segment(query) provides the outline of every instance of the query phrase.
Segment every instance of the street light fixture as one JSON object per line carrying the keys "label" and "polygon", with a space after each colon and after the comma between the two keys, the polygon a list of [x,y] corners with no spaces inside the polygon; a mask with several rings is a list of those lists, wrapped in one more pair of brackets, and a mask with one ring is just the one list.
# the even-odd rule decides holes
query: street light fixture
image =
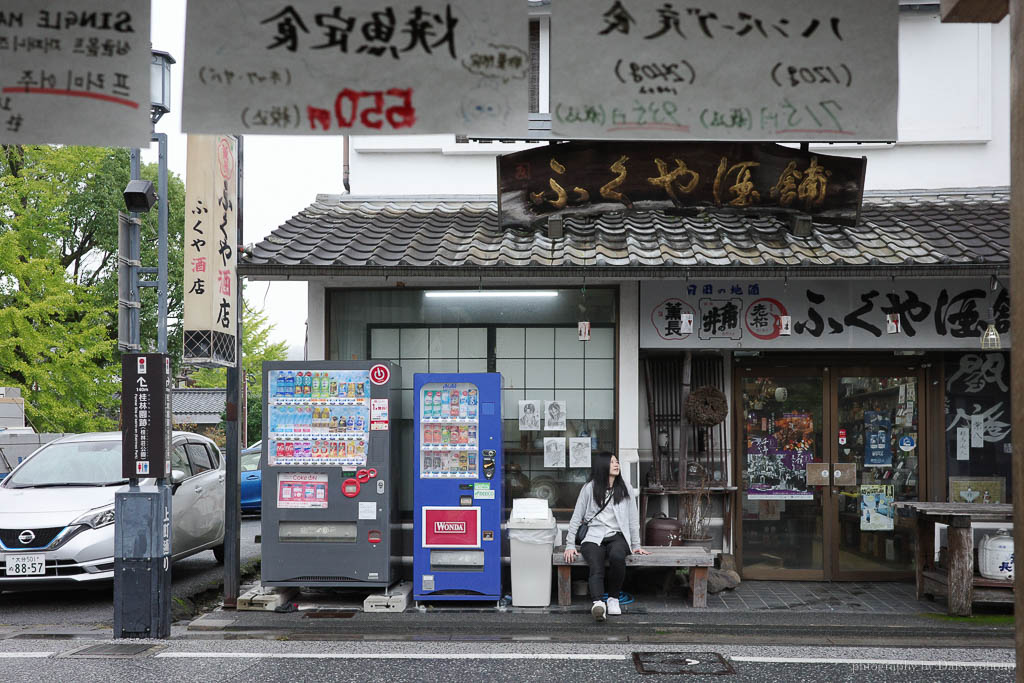
{"label": "street light fixture", "polygon": [[168,53],[163,51],[151,50],[150,79],[151,119],[154,126],[162,116],[171,110],[171,84],[170,67],[177,61]]}

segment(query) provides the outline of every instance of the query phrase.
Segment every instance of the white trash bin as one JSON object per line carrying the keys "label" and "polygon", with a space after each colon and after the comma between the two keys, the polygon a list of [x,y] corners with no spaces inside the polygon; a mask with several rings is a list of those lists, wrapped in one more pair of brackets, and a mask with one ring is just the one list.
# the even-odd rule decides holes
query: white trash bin
{"label": "white trash bin", "polygon": [[515,499],[507,526],[510,541],[512,605],[519,607],[545,607],[550,605],[551,599],[552,554],[557,530],[555,520],[545,499]]}

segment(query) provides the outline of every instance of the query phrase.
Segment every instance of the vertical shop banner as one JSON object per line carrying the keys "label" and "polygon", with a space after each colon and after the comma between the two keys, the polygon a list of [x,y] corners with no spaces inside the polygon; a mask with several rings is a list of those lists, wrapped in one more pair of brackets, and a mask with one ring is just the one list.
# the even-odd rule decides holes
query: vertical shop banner
{"label": "vertical shop banner", "polygon": [[887,411],[864,411],[864,467],[891,467],[893,459],[892,442],[892,421]]}
{"label": "vertical shop banner", "polygon": [[704,140],[843,141],[895,141],[897,132],[898,71],[898,3],[888,0],[862,0],[855,2],[800,0],[723,0],[685,7],[654,0],[561,0],[552,6],[551,88],[552,129],[555,135],[579,138],[647,138]]}
{"label": "vertical shop banner", "polygon": [[788,413],[772,421],[772,425],[766,425],[767,436],[748,436],[746,449],[748,481],[747,486],[747,499],[812,500],[814,493],[807,490],[807,464],[816,462],[813,417],[805,413]]}
{"label": "vertical shop banner", "polygon": [[0,6],[0,144],[61,144],[103,146],[146,147],[150,140],[150,4],[149,0],[17,0],[5,0]]}
{"label": "vertical shop banner", "polygon": [[187,151],[187,183],[184,234],[184,360],[189,363],[203,365],[234,366],[236,361],[237,298],[237,215],[238,193],[237,138],[225,135],[211,136],[189,135]]}
{"label": "vertical shop banner", "polygon": [[251,134],[344,134],[447,133],[523,136],[527,129],[529,55],[526,4],[501,0],[448,1],[442,0],[393,0],[387,3],[339,3],[320,0],[289,4],[274,0],[250,0],[245,3],[189,3],[186,21],[186,60],[184,78],[183,130],[194,133],[229,132]]}
{"label": "vertical shop banner", "polygon": [[860,485],[861,503],[860,530],[865,531],[885,531],[894,529],[894,485]]}

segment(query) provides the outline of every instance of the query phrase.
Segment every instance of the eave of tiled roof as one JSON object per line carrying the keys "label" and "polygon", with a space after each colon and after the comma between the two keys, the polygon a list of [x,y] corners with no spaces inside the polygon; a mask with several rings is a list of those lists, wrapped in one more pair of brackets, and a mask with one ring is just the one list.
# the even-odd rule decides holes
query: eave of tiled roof
{"label": "eave of tiled roof", "polygon": [[319,195],[315,202],[279,227],[243,257],[239,272],[250,278],[301,277],[352,275],[523,277],[587,277],[629,279],[716,275],[772,274],[815,277],[837,277],[900,274],[904,276],[967,276],[1007,271],[1009,264],[1009,193],[1007,188],[872,192],[865,195],[860,224],[856,228],[815,223],[810,237],[795,237],[784,217],[722,212],[617,211],[589,217],[568,216],[563,220],[564,237],[552,239],[543,231],[499,229],[495,196],[459,195],[387,197]]}
{"label": "eave of tiled roof", "polygon": [[224,412],[226,405],[226,389],[210,388],[175,388],[171,390],[172,410],[176,421],[194,422],[197,420],[185,420],[184,417],[213,416],[219,423],[219,416]]}

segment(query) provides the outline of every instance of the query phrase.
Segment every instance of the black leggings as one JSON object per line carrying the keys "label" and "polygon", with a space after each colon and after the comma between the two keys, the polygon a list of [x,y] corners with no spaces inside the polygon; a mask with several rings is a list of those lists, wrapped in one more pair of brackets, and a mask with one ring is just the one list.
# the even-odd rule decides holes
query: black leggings
{"label": "black leggings", "polygon": [[[622,532],[604,539],[601,544],[586,542],[582,543],[580,550],[589,567],[589,588],[592,601],[602,600],[605,592],[612,598],[618,598],[622,588],[625,572],[625,557],[630,554],[630,550]],[[605,565],[606,558],[608,562],[607,573]]]}

